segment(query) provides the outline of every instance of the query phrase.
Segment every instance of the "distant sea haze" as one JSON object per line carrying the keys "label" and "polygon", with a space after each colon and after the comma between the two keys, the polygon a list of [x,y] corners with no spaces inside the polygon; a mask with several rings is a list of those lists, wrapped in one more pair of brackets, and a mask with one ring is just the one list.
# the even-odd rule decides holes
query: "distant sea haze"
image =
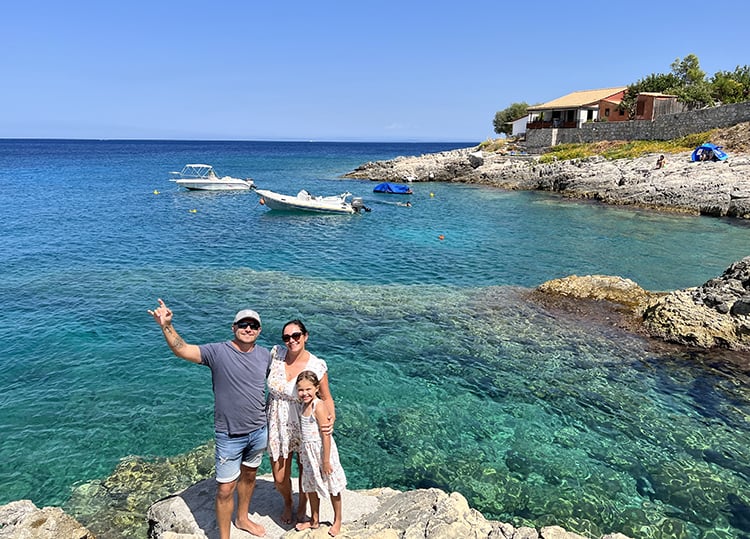
{"label": "distant sea haze", "polygon": [[[653,291],[698,286],[750,252],[747,224],[729,220],[663,214],[570,201],[549,195],[456,184],[414,183],[412,195],[374,194],[374,182],[339,178],[364,162],[466,147],[463,143],[370,143],[0,140],[0,250],[4,258],[0,283],[0,347],[4,351],[0,393],[0,503],[29,498],[39,506],[64,505],[75,486],[107,476],[125,455],[174,456],[212,439],[212,396],[209,370],[172,357],[148,311],[161,296],[174,311],[176,328],[189,343],[229,339],[232,315],[241,308],[257,309],[263,319],[261,345],[278,344],[284,322],[300,317],[311,331],[308,348],[327,362],[337,407],[337,441],[351,489],[385,486],[401,489],[434,486],[461,493],[488,518],[535,526],[554,524],[594,536],[616,531],[635,537],[738,537],[744,534],[750,487],[743,463],[750,462],[750,399],[744,374],[719,361],[719,356],[658,345],[605,324],[564,317],[530,301],[526,292],[547,280],[573,274],[622,275]],[[373,211],[347,216],[270,212],[253,192],[221,193],[187,192],[169,181],[169,174],[188,163],[211,163],[220,174],[253,178],[259,187],[293,195],[303,188],[315,194],[354,193]]]}

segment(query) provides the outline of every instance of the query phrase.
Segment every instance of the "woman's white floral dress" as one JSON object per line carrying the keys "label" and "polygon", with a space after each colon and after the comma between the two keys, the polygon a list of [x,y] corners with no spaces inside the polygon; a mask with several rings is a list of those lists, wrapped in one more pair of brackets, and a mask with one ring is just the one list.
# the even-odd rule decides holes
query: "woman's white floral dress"
{"label": "woman's white floral dress", "polygon": [[[300,429],[300,417],[301,403],[298,399],[296,385],[296,377],[291,380],[286,380],[285,361],[287,348],[275,345],[271,350],[272,360],[267,382],[269,393],[267,407],[268,429],[268,451],[273,461],[288,457],[294,452],[299,452],[301,436]],[[327,373],[327,363],[310,353],[306,366],[302,370],[314,371],[320,380]]]}

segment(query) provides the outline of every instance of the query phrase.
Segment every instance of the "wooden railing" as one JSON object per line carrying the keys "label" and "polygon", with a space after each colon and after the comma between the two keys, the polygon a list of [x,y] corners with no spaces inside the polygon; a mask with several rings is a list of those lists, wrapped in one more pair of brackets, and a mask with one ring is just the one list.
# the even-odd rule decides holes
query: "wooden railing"
{"label": "wooden railing", "polygon": [[533,122],[529,122],[526,127],[529,129],[558,128],[576,128],[578,124],[574,121],[570,122],[554,121],[537,121]]}

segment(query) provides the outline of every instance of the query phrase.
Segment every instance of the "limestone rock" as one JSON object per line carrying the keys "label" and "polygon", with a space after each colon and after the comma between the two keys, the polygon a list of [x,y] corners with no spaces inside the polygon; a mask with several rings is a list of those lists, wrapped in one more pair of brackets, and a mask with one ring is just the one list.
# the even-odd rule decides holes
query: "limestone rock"
{"label": "limestone rock", "polygon": [[29,500],[21,500],[12,502],[0,507],[0,538],[27,539],[94,539],[94,535],[73,518],[66,514],[59,507],[47,507],[39,509]]}
{"label": "limestone rock", "polygon": [[[344,518],[341,532],[337,537],[344,539],[479,539],[584,539],[557,526],[544,527],[541,531],[528,527],[514,528],[511,524],[486,520],[481,513],[469,507],[466,499],[459,493],[448,494],[436,488],[400,492],[387,488],[365,491],[345,491],[343,495]],[[214,481],[208,480],[195,485],[188,490],[155,503],[148,511],[150,526],[149,537],[153,539],[202,539],[215,536],[215,521],[213,510]],[[332,516],[329,503],[321,502],[321,527],[315,530],[295,531],[291,525],[281,526],[275,521],[282,508],[280,498],[273,488],[273,480],[264,477],[257,485],[251,506],[251,518],[263,524],[268,538],[301,539],[325,539]],[[232,538],[244,539],[251,536],[232,527]],[[609,539],[629,539],[618,534]]]}
{"label": "limestone rock", "polygon": [[604,300],[622,305],[635,312],[647,303],[654,295],[642,288],[632,280],[616,276],[595,275],[581,276],[572,275],[567,277],[548,281],[538,287],[538,291],[550,294],[555,294],[580,299]]}
{"label": "limestone rock", "polygon": [[496,525],[491,524],[477,511],[469,507],[465,498],[457,493],[448,494],[438,489],[421,489],[397,494],[384,501],[376,511],[346,527],[346,537],[368,538],[383,537],[383,532],[397,531],[396,537],[410,538],[427,537],[435,539],[464,538],[474,538],[487,537]]}
{"label": "limestone rock", "polygon": [[678,290],[651,302],[644,312],[644,325],[650,334],[672,342],[706,348],[720,347],[736,350],[750,350],[750,256],[732,264],[720,277],[708,281],[699,287]]}
{"label": "limestone rock", "polygon": [[586,538],[575,533],[569,532],[558,526],[548,526],[541,529],[540,537],[543,539],[586,539]]}
{"label": "limestone rock", "polygon": [[[537,291],[548,296],[609,302],[624,307],[627,313],[628,326],[639,331],[645,330],[650,336],[674,343],[703,348],[724,348],[732,350],[750,350],[750,257],[746,257],[730,266],[722,275],[706,282],[702,286],[675,291],[667,294],[646,291],[631,280],[615,276],[592,275],[580,277],[575,275],[546,282],[538,287]],[[587,313],[592,316],[595,310],[591,309]]]}

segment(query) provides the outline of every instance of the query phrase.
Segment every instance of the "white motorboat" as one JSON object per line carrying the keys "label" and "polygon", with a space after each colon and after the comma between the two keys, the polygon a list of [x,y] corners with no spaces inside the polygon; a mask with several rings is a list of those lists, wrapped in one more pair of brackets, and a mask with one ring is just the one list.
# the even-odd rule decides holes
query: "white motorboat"
{"label": "white motorboat", "polygon": [[178,178],[170,180],[190,190],[207,190],[211,191],[222,190],[248,190],[253,188],[254,184],[253,180],[249,178],[245,179],[236,178],[229,176],[219,177],[211,165],[203,164],[188,164],[183,167],[182,172],[172,172],[173,175],[178,175]]}
{"label": "white motorboat", "polygon": [[256,189],[255,192],[261,197],[259,202],[272,210],[299,211],[326,213],[355,214],[362,210],[369,211],[364,205],[360,197],[351,198],[351,193],[347,192],[333,196],[315,196],[303,189],[296,195],[285,195],[268,190]]}

